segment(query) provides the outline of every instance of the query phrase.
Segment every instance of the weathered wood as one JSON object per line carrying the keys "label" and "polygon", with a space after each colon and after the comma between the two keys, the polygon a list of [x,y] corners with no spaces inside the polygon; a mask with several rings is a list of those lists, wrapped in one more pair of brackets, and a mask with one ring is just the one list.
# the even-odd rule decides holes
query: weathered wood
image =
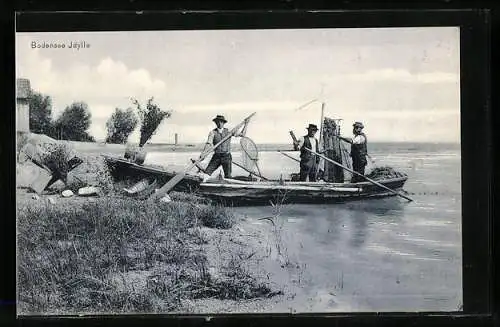
{"label": "weathered wood", "polygon": [[[303,182],[281,182],[277,181],[261,182],[247,182],[230,179],[224,179],[221,181],[208,181],[205,183],[201,183],[198,192],[202,196],[227,205],[239,206],[252,205],[268,205],[270,201],[274,202],[284,197],[286,203],[301,203],[305,204],[330,203],[366,198],[394,196],[394,194],[383,189],[368,182],[352,183],[325,183]],[[408,178],[404,176],[380,181],[385,185],[389,186],[393,189],[401,189]]]}
{"label": "weathered wood", "polygon": [[300,185],[292,185],[288,184],[282,185],[262,185],[256,184],[254,185],[230,183],[225,184],[225,183],[220,184],[212,183],[201,183],[200,185],[204,190],[208,190],[218,188],[232,189],[249,190],[271,190],[275,191],[280,190],[308,191],[321,192],[342,192],[357,193],[362,191],[362,188],[358,187],[341,187],[327,186],[327,185],[320,187],[316,186]]}
{"label": "weathered wood", "polygon": [[[115,180],[137,179],[149,177],[157,180],[159,184],[168,182],[171,178],[175,176],[175,172],[166,171],[165,169],[143,165],[139,165],[122,158],[119,158],[106,155],[102,155],[110,169],[111,174]],[[196,189],[202,180],[199,176],[186,174],[184,178],[175,188],[176,191],[188,191]]]}

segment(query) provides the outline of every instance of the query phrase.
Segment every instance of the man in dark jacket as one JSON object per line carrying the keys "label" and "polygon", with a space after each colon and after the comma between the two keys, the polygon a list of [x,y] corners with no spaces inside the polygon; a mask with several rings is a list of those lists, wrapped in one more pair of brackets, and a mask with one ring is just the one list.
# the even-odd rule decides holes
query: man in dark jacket
{"label": "man in dark jacket", "polygon": [[[355,122],[353,125],[353,131],[354,137],[352,138],[338,137],[341,139],[351,144],[351,154],[353,170],[362,175],[364,175],[367,162],[366,156],[368,155],[367,150],[367,140],[366,135],[362,132],[364,125],[360,122]],[[355,183],[356,182],[364,181],[363,177],[353,174],[351,182]]]}
{"label": "man in dark jacket", "polygon": [[[224,178],[231,178],[232,169],[231,142],[231,137],[230,137],[215,149],[212,157],[205,171],[206,174],[211,175],[218,167],[222,166],[224,173]],[[220,142],[223,138],[227,136],[231,133],[224,125],[227,121],[224,116],[218,115],[212,120],[216,124],[216,128],[210,131],[203,153],[208,147],[213,146]],[[233,136],[239,137],[243,135],[238,134]]]}
{"label": "man in dark jacket", "polygon": [[310,182],[315,182],[317,177],[316,171],[318,168],[319,161],[319,157],[304,149],[304,148],[308,148],[317,153],[320,153],[319,148],[319,143],[315,136],[315,135],[318,130],[317,126],[313,124],[309,124],[307,128],[308,134],[301,137],[298,141],[298,148],[300,151],[300,181],[306,181],[308,176]]}

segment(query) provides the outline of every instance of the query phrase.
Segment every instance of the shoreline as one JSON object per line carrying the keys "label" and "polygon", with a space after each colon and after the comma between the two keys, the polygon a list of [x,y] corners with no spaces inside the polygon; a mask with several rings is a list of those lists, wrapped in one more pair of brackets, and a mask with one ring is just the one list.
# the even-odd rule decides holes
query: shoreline
{"label": "shoreline", "polygon": [[[205,254],[208,260],[207,267],[216,277],[220,272],[220,268],[235,258],[248,258],[240,260],[241,266],[250,276],[254,276],[260,281],[272,286],[273,292],[278,292],[272,296],[238,300],[226,299],[219,299],[210,297],[198,299],[182,299],[179,309],[163,313],[174,314],[178,313],[207,314],[236,313],[288,313],[321,311],[326,312],[340,312],[350,309],[348,305],[340,306],[339,298],[327,293],[311,296],[307,290],[308,281],[306,268],[288,257],[288,253],[279,253],[276,246],[276,237],[271,224],[250,219],[240,214],[236,216],[236,223],[229,229],[221,229],[202,227],[195,229],[207,242],[200,246],[197,251]],[[41,194],[37,199],[33,199],[33,194],[23,189],[17,189],[17,207],[43,206],[64,208],[68,209],[100,202],[100,197],[77,197],[64,198],[59,194]],[[128,287],[139,289],[145,285],[152,274],[159,269],[159,265],[146,270],[131,270],[128,274],[130,278]],[[49,310],[40,314],[47,315],[57,314],[61,315],[75,314],[75,312],[63,309],[56,312]],[[34,313],[29,313],[25,310],[17,313],[28,316]],[[182,201],[173,200],[171,205],[180,205]],[[118,313],[114,311],[107,312],[99,311],[97,314]],[[83,314],[93,314],[85,310]],[[23,303],[21,307],[27,305]]]}

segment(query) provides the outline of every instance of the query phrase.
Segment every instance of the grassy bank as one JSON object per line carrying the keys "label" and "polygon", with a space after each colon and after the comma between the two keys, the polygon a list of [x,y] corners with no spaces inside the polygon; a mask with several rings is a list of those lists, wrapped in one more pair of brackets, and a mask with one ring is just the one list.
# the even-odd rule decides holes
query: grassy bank
{"label": "grassy bank", "polygon": [[236,223],[232,209],[208,205],[198,198],[184,194],[172,194],[174,201],[167,203],[152,203],[123,198],[105,196],[88,201],[73,201],[71,205],[56,205],[41,201],[28,201],[22,206],[18,206],[18,301],[20,314],[131,313],[182,312],[186,300],[209,298],[238,300],[272,296],[279,293],[257,276],[253,276],[245,267],[245,260],[230,260],[216,270],[210,266],[204,246],[210,241],[203,231],[207,228],[230,229]]}

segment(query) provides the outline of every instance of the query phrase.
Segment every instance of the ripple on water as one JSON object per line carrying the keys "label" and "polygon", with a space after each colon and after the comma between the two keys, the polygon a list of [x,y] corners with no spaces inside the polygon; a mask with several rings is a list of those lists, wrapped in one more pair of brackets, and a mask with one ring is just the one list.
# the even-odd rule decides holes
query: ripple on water
{"label": "ripple on water", "polygon": [[454,223],[454,222],[446,220],[447,221],[429,220],[415,220],[410,223],[415,226],[420,226],[439,227],[443,227],[451,225],[455,224]]}
{"label": "ripple on water", "polygon": [[461,243],[453,243],[445,242],[438,240],[433,240],[420,238],[404,237],[404,240],[407,241],[417,243],[422,245],[426,245],[426,244],[434,246],[445,247],[461,247]]}

